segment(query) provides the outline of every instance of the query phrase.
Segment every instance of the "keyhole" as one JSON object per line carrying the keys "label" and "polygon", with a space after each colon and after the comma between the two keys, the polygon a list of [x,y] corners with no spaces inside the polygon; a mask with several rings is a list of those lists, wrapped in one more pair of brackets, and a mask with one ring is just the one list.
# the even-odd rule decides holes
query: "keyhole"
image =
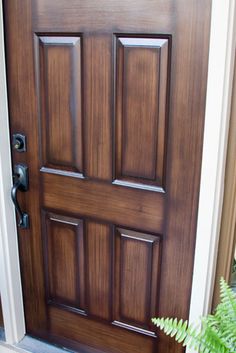
{"label": "keyhole", "polygon": [[25,152],[26,150],[26,139],[25,135],[24,135],[17,133],[18,134],[13,134],[13,138],[12,143],[14,149],[18,152]]}

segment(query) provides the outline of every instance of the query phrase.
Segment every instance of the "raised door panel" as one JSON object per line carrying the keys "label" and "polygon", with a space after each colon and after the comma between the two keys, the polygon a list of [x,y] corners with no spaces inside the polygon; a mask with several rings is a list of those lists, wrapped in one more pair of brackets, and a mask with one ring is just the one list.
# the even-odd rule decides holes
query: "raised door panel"
{"label": "raised door panel", "polygon": [[42,223],[44,227],[44,259],[46,283],[47,295],[48,304],[55,304],[64,307],[71,307],[76,309],[85,310],[85,284],[84,248],[84,239],[83,220],[67,217],[44,211],[43,212],[43,219]]}
{"label": "raised door panel", "polygon": [[41,141],[42,167],[47,167],[83,173],[83,143],[82,118],[83,114],[82,103],[82,73],[81,60],[82,40],[80,37],[64,36],[35,36],[36,58],[36,64],[38,69],[37,76],[38,85],[39,111],[41,123]]}
{"label": "raised door panel", "polygon": [[74,317],[72,313],[79,315],[77,320],[92,320],[99,323],[101,321],[116,329],[111,328],[115,332],[117,331],[129,336],[132,331],[142,335],[156,337],[155,331],[150,318],[155,315],[157,309],[159,282],[161,239],[160,235],[154,235],[116,227],[114,224],[99,222],[88,218],[78,219],[43,210],[44,240],[44,262],[46,281],[48,310],[55,314],[54,308]]}
{"label": "raised door panel", "polygon": [[155,336],[151,323],[151,319],[155,314],[157,310],[158,293],[160,260],[160,236],[147,234],[125,229],[116,228],[115,265],[115,292],[114,315],[114,324],[131,330]]}
{"label": "raised door panel", "polygon": [[116,150],[115,179],[116,184],[126,185],[160,191],[164,189],[165,181],[165,165],[166,159],[165,155],[166,145],[168,102],[168,77],[169,73],[168,69],[170,45],[169,38],[124,37],[117,36],[115,39],[116,43],[116,104],[115,121],[116,136],[115,146]]}
{"label": "raised door panel", "polygon": [[[84,312],[76,310],[69,306],[56,305],[48,302],[51,321],[52,340],[57,336],[62,343],[64,339],[64,319],[67,323],[67,342],[71,348],[81,349],[90,352],[110,352],[111,346],[114,353],[126,352],[139,352],[141,346],[143,352],[151,353],[156,335],[155,328],[150,321],[157,309],[158,293],[158,280],[160,265],[160,236],[119,228],[112,224],[104,223],[85,218],[83,221],[85,250],[85,286],[86,308]],[[73,342],[79,336],[79,341],[75,346]],[[89,342],[89,347],[84,347]],[[60,215],[60,219],[65,218]]]}

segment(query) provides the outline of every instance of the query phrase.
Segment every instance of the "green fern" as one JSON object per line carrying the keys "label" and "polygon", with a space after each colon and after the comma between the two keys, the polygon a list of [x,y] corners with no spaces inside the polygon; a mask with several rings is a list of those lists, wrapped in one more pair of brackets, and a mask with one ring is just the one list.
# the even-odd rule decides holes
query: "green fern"
{"label": "green fern", "polygon": [[236,353],[236,296],[232,290],[221,277],[220,284],[221,302],[217,307],[214,314],[202,318],[199,326],[188,325],[188,321],[179,320],[171,318],[153,318],[152,322],[167,334],[175,338],[176,341],[189,348],[194,349],[200,353]]}

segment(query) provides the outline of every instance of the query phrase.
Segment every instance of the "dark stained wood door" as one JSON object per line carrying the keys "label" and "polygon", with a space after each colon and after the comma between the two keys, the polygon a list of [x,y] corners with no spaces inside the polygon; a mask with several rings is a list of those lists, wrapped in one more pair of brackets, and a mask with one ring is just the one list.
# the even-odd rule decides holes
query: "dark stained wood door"
{"label": "dark stained wood door", "polygon": [[8,87],[11,133],[24,133],[27,138],[27,152],[12,151],[14,163],[26,163],[29,168],[29,191],[18,196],[21,207],[30,214],[30,230],[19,230],[20,253],[27,333],[83,352],[144,353],[165,353],[182,352],[181,347],[156,331],[150,320],[154,315],[188,317],[191,288],[199,188],[206,85],[210,14],[211,0],[57,0],[4,0]]}

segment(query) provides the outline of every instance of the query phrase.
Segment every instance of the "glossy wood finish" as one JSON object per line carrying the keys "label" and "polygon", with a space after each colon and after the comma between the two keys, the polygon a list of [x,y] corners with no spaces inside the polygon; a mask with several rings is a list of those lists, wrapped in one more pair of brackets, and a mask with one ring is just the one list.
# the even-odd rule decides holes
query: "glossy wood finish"
{"label": "glossy wood finish", "polygon": [[[124,352],[133,353],[140,353],[140,350],[145,353],[152,352],[156,341],[152,338],[144,334],[136,334],[129,330],[118,327],[114,325],[110,325],[109,330],[107,324],[101,321],[93,320],[93,321],[86,318],[67,311],[62,311],[55,307],[50,307],[49,312],[52,319],[52,326],[51,328],[57,338],[57,342],[65,342],[63,340],[65,328],[65,321],[67,324],[67,345],[79,351],[84,348],[88,352],[100,353],[105,352],[110,352],[112,346],[112,351],[116,353]],[[78,344],[72,343],[77,341],[78,337],[80,337]],[[99,347],[99,349],[95,349],[92,347]],[[52,337],[51,340],[56,339]],[[87,345],[89,341],[89,347]]]}
{"label": "glossy wood finish", "polygon": [[39,57],[35,59],[38,61],[38,86],[40,90],[38,94],[40,101],[41,134],[42,142],[42,166],[75,171],[82,173],[83,167],[83,149],[82,118],[81,73],[81,41],[80,37],[40,36],[35,37],[37,52]]}
{"label": "glossy wood finish", "polygon": [[114,186],[110,184],[99,183],[95,181],[76,178],[70,178],[70,188],[66,187],[68,176],[57,175],[43,172],[42,179],[44,187],[44,193],[42,196],[42,202],[45,208],[60,210],[66,205],[65,212],[72,214],[80,214],[87,217],[96,218],[100,220],[130,227],[143,229],[143,224],[148,231],[161,233],[163,231],[164,201],[164,193],[146,192],[142,190],[136,190],[132,188],[125,188],[121,186]]}
{"label": "glossy wood finish", "polygon": [[117,62],[116,67],[116,167],[115,178],[135,183],[156,185],[162,187],[164,186],[165,138],[166,134],[167,100],[168,66],[168,39],[127,37],[116,37]]}
{"label": "glossy wood finish", "polygon": [[183,349],[169,338],[156,332],[150,321],[154,315],[187,317],[190,297],[198,199],[205,98],[211,1],[196,0],[158,1],[131,0],[118,2],[114,0],[88,1],[4,0],[10,119],[12,132],[21,132],[27,135],[27,153],[20,154],[13,150],[13,161],[29,164],[30,188],[28,193],[18,195],[21,205],[30,215],[30,231],[19,231],[19,237],[27,330],[31,334],[78,351],[90,352],[149,353],[178,353]]}
{"label": "glossy wood finish", "polygon": [[[112,42],[109,34],[91,35],[88,30],[83,34],[84,42],[84,101],[86,118],[85,121],[85,157],[86,175],[91,178],[110,181],[112,177],[112,118],[112,64],[111,60]],[[79,21],[83,19],[78,18]]]}
{"label": "glossy wood finish", "polygon": [[[160,265],[160,238],[156,236],[145,234],[124,229],[116,228],[116,243],[115,247],[116,253],[115,276],[114,274],[115,281],[114,322],[117,326],[125,327],[130,324],[134,331],[141,332],[140,328],[147,330],[151,329],[150,317],[154,316],[157,308],[158,288],[159,279],[158,277]],[[153,331],[149,333],[156,335]]]}
{"label": "glossy wood finish", "polygon": [[43,234],[44,236],[44,254],[45,272],[48,300],[59,304],[72,306],[80,309],[84,308],[85,297],[84,282],[84,244],[83,221],[78,219],[70,218],[50,213],[43,212],[43,218],[42,223],[45,227]]}
{"label": "glossy wood finish", "polygon": [[111,298],[110,300],[112,285],[111,277],[112,271],[112,255],[111,251],[112,247],[112,233],[110,228],[108,225],[89,221],[86,228],[87,234],[86,233],[87,275],[88,313],[109,321],[111,320]]}

